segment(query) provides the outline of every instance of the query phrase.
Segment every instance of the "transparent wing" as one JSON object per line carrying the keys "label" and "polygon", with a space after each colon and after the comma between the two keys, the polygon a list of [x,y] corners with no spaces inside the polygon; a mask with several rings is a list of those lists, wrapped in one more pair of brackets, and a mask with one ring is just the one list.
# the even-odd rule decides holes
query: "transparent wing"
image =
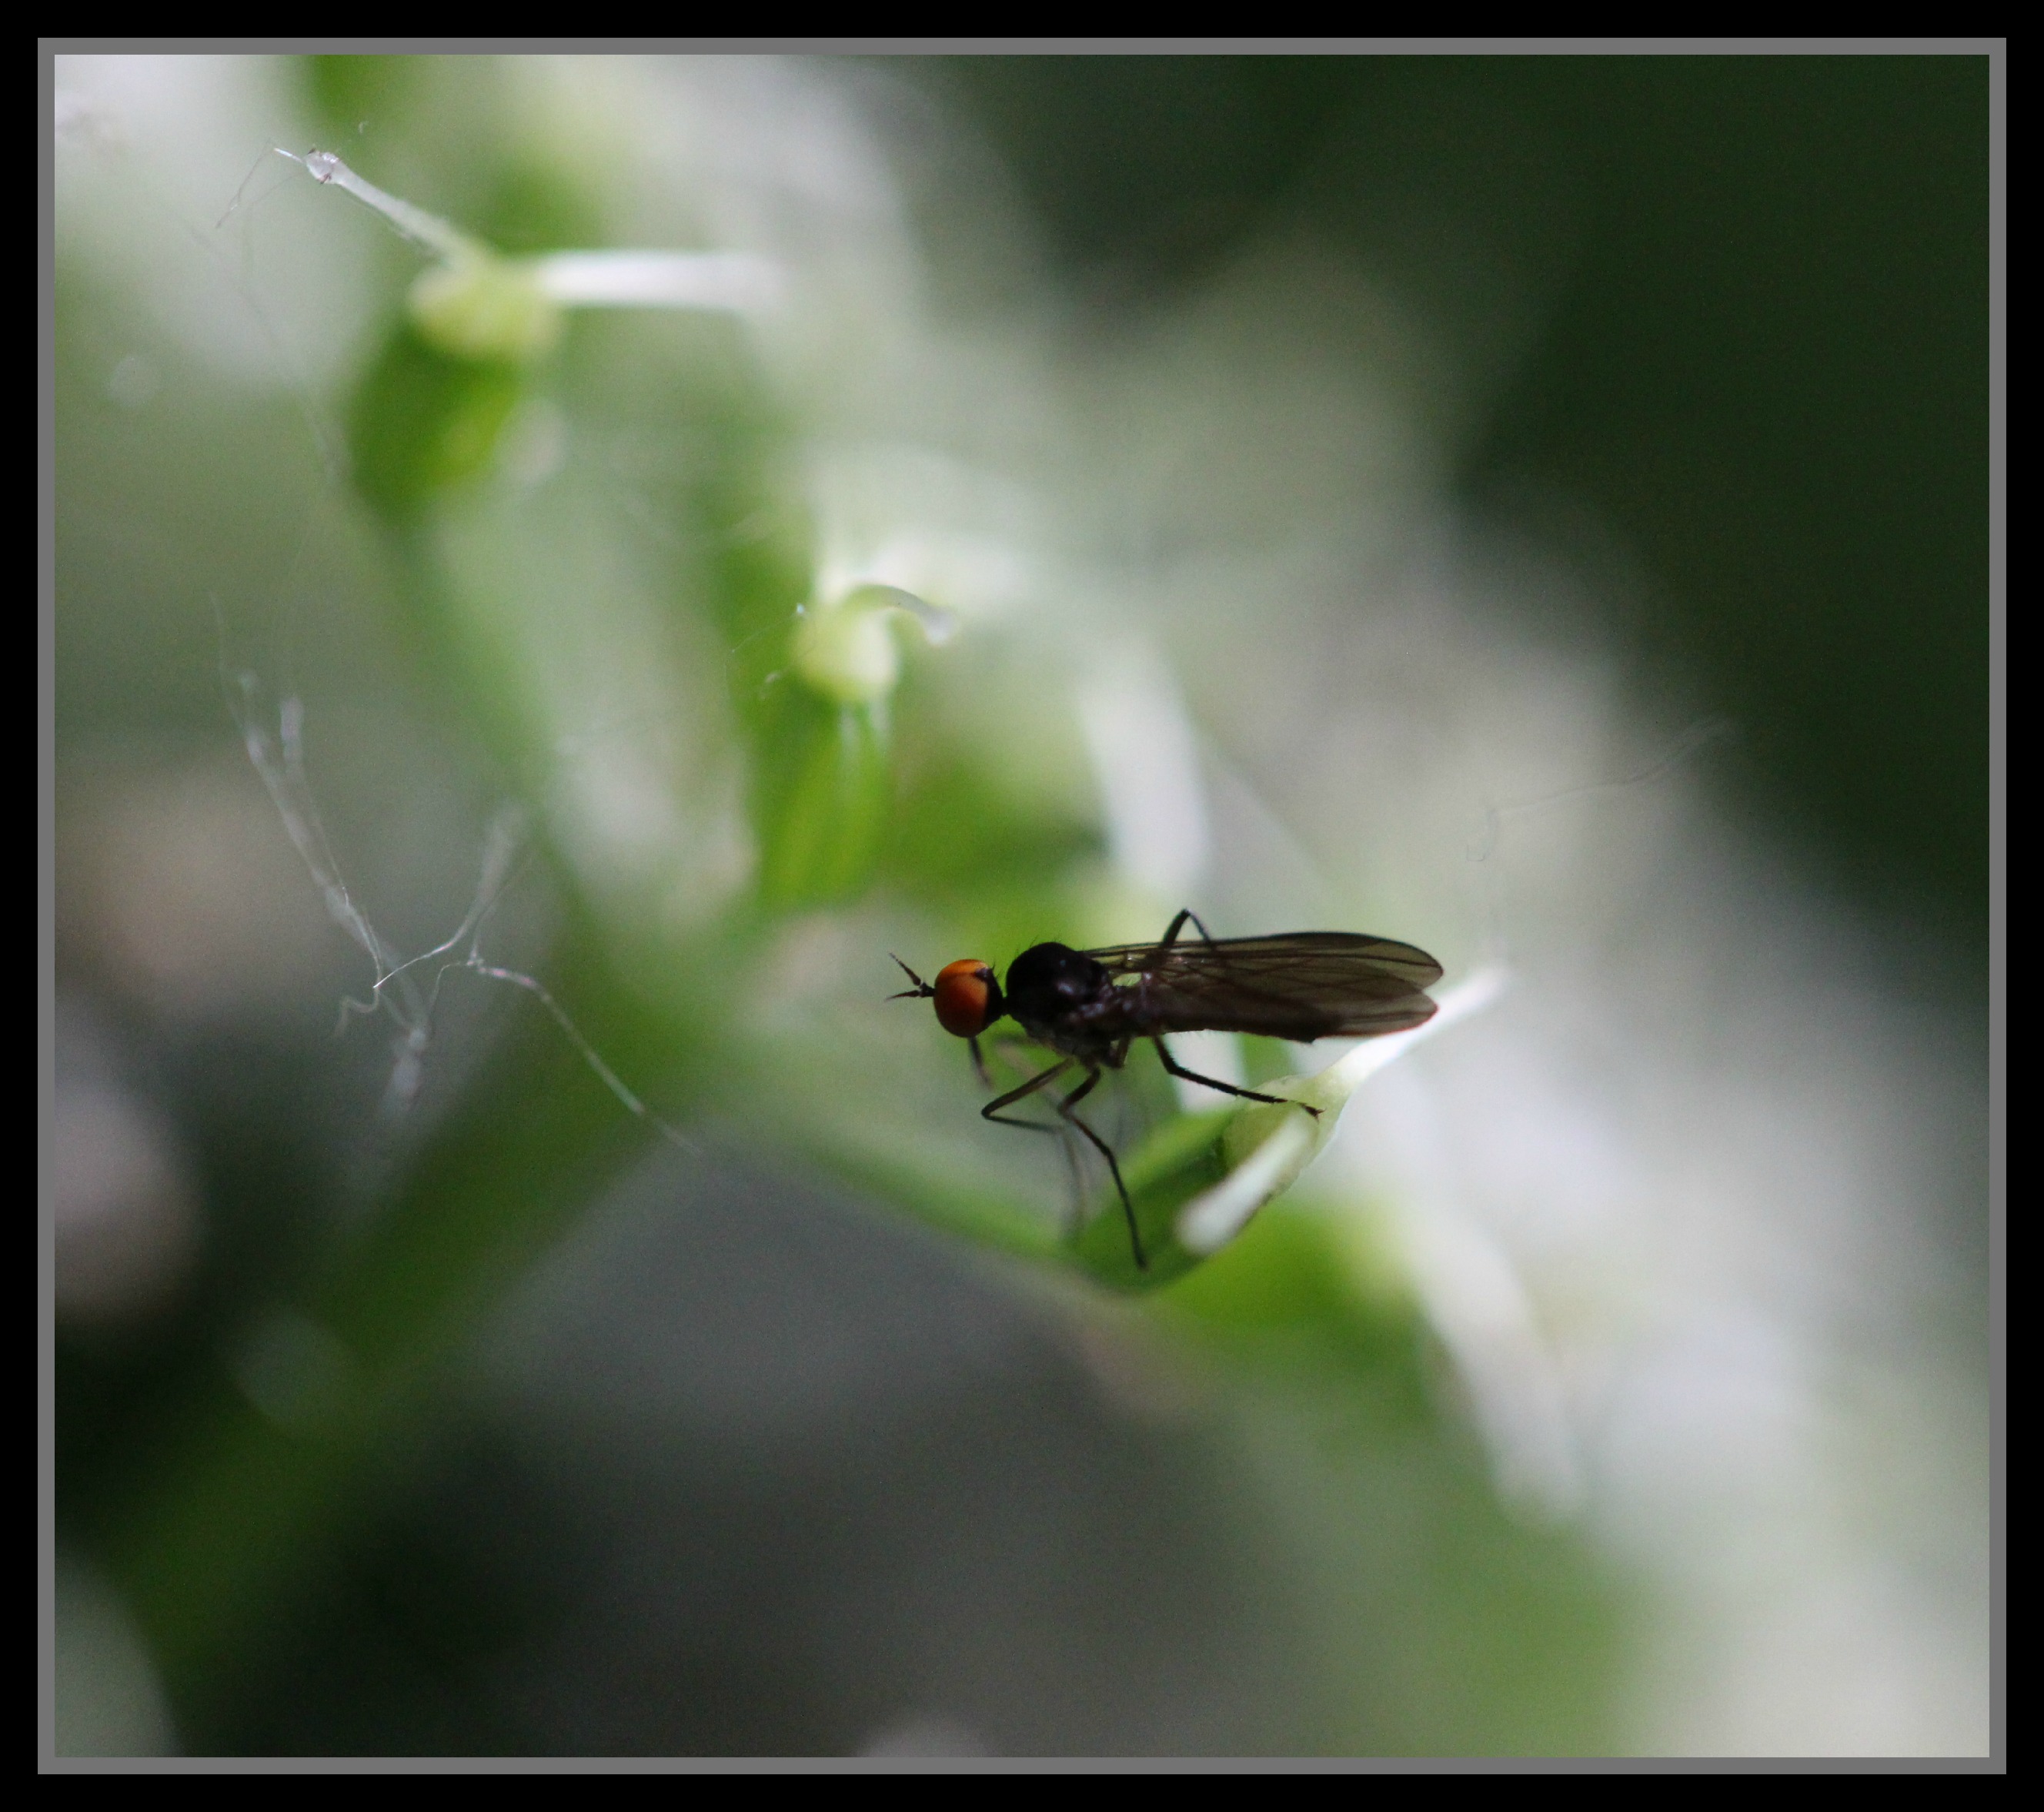
{"label": "transparent wing", "polygon": [[1112,947],[1085,952],[1116,975],[1139,975],[1146,1012],[1159,1031],[1215,1029],[1254,1033],[1304,1042],[1322,1037],[1378,1036],[1417,1026],[1431,1018],[1436,1006],[1423,991],[1443,975],[1439,964],[1420,948],[1394,941],[1347,933],[1311,932],[1253,938]]}

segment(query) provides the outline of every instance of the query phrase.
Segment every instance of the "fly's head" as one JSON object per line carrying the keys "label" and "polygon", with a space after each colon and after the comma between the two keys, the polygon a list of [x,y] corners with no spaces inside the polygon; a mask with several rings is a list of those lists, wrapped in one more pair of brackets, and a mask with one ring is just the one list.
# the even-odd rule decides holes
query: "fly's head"
{"label": "fly's head", "polygon": [[933,983],[926,983],[896,956],[894,959],[914,986],[888,998],[932,998],[939,1024],[948,1032],[963,1038],[974,1038],[1007,1011],[1001,988],[991,967],[978,959],[962,959],[946,965]]}

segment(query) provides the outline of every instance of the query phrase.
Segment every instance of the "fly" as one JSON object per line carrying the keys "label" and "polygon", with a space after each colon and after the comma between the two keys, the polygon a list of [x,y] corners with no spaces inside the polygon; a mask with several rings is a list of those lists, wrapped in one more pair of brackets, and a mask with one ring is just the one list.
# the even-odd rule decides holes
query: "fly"
{"label": "fly", "polygon": [[[1010,964],[1005,989],[990,966],[975,958],[952,962],[928,983],[895,957],[914,987],[889,998],[930,998],[942,1027],[968,1041],[982,1082],[988,1079],[978,1039],[995,1021],[1011,1018],[1028,1039],[1061,1054],[1057,1062],[981,1110],[986,1120],[1054,1133],[1057,1129],[1002,1112],[1078,1068],[1083,1075],[1055,1101],[1057,1115],[1088,1140],[1106,1161],[1121,1202],[1138,1268],[1148,1268],[1132,1203],[1112,1149],[1074,1110],[1108,1070],[1120,1070],[1136,1041],[1149,1039],[1169,1074],[1248,1101],[1283,1106],[1282,1099],[1201,1075],[1178,1064],[1162,1040],[1166,1033],[1207,1029],[1263,1035],[1301,1043],[1329,1037],[1374,1037],[1421,1025],[1436,1010],[1424,991],[1442,977],[1440,964],[1417,948],[1390,940],[1342,932],[1308,932],[1215,941],[1193,913],[1181,910],[1158,943],[1077,950],[1054,941],[1035,944]],[[1189,921],[1199,932],[1199,941],[1178,941]]]}

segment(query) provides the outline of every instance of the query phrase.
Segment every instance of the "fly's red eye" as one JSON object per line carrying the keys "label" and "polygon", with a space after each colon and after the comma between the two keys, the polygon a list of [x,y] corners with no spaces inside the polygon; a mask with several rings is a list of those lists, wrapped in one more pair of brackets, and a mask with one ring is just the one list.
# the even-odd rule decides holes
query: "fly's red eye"
{"label": "fly's red eye", "polygon": [[962,1037],[976,1037],[987,1025],[993,978],[989,967],[978,959],[965,959],[949,964],[939,974],[933,985],[934,1006],[940,1025],[948,1032]]}

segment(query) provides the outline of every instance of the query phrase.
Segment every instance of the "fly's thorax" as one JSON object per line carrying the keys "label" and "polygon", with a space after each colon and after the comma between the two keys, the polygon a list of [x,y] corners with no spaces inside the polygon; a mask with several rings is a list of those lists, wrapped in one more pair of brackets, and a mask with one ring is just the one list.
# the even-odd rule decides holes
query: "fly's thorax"
{"label": "fly's thorax", "polygon": [[1005,992],[1009,1011],[1023,1024],[1054,1027],[1081,1014],[1111,991],[1111,979],[1105,967],[1084,953],[1058,943],[1043,943],[1033,947],[1016,958],[1009,969]]}

